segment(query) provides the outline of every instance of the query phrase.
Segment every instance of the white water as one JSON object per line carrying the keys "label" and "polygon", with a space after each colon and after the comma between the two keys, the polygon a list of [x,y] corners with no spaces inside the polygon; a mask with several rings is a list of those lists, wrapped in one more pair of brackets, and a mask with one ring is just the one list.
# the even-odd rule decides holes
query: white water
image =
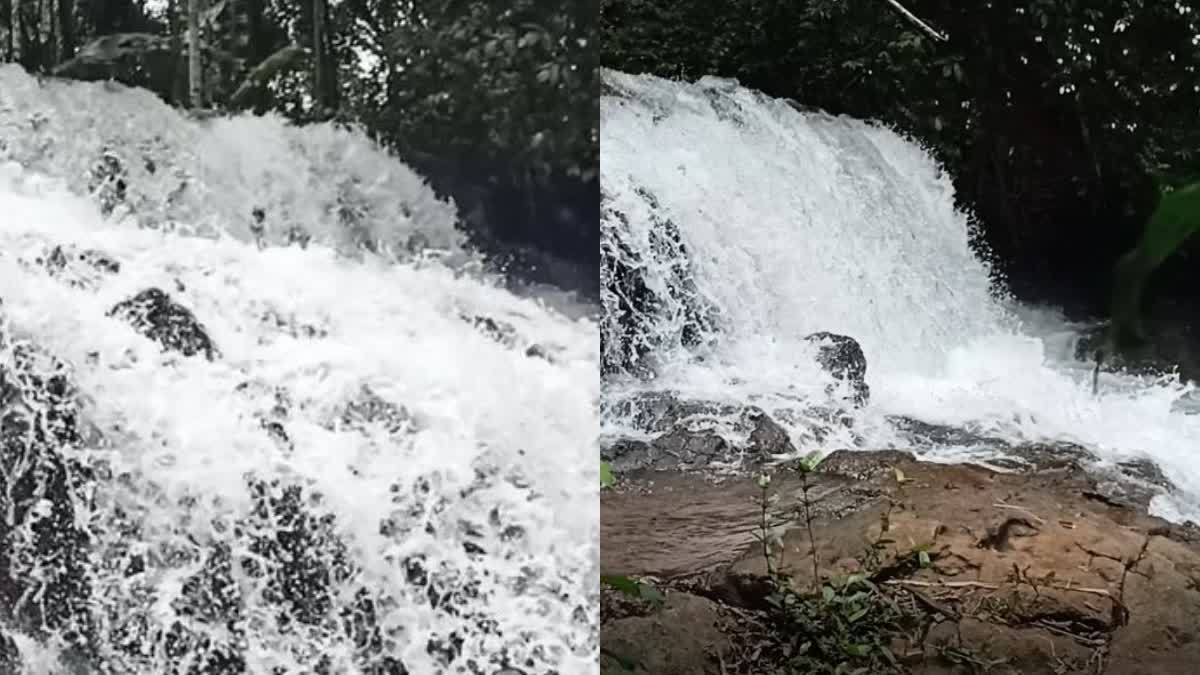
{"label": "white water", "polygon": [[[323,657],[330,673],[390,673],[382,657],[395,657],[412,673],[584,673],[593,671],[598,647],[597,330],[593,320],[568,318],[534,299],[518,297],[453,262],[470,260],[453,228],[453,206],[437,201],[414,173],[357,134],[323,127],[294,130],[275,120],[187,121],[148,94],[92,84],[39,85],[14,67],[0,72],[0,310],[9,330],[68,363],[92,428],[92,456],[131,480],[99,482],[94,504],[76,506],[92,535],[93,609],[102,661],[85,671],[135,675],[203,671],[194,652],[177,661],[166,654],[160,633],[179,618],[171,604],[217,544],[229,545],[234,559],[238,617],[193,629],[233,644],[225,629],[238,630],[246,674],[314,673]],[[236,570],[257,555],[231,524],[245,520],[253,508],[245,477],[282,480],[323,498],[309,513],[330,516],[355,576],[331,585],[329,611],[306,624],[263,595],[262,580]],[[194,312],[222,353],[213,362],[167,353],[106,312],[115,304],[148,287],[159,287]],[[116,148],[131,168],[135,150],[154,159],[155,174],[132,169],[124,203],[104,219],[85,175],[104,145]],[[407,412],[406,428],[389,434],[380,420],[359,430],[329,424],[364,386]],[[122,265],[120,274],[105,275],[81,263],[55,278],[34,261],[59,244],[100,250]],[[383,644],[358,650],[339,617],[362,589],[375,599]],[[266,244],[282,244],[281,221],[304,228],[314,244],[256,247],[247,222],[256,205],[268,210]],[[30,673],[60,674],[55,640],[18,636]],[[259,423],[275,403],[275,389],[293,401],[285,427],[293,448],[274,442]],[[462,317],[485,316],[512,325],[516,336],[508,346],[484,335]],[[146,571],[131,577],[102,565],[129,547],[146,552]],[[413,240],[429,248],[398,260],[358,252],[365,242],[385,251]],[[121,628],[134,621],[153,635],[134,652],[118,645]],[[362,208],[351,224],[330,213],[340,186]],[[117,531],[116,505],[142,526],[134,541]],[[459,639],[461,651],[447,660],[426,649],[430,641]],[[431,587],[410,580],[405,562],[422,556]],[[295,336],[283,323],[312,325],[324,332],[320,337]],[[460,595],[431,607],[430,590]],[[0,348],[0,366],[12,366],[12,351]],[[524,354],[536,342],[551,359]],[[167,198],[183,179],[189,186],[182,196]],[[36,137],[28,119],[40,115]]]}
{"label": "white water", "polygon": [[[676,293],[649,322],[663,345],[649,359],[657,365],[657,378],[648,382],[618,376],[605,383],[606,435],[638,434],[629,417],[612,413],[614,403],[648,391],[670,391],[682,398],[737,404],[753,403],[780,414],[801,450],[806,450],[802,408],[821,400],[827,376],[818,370],[805,334],[823,330],[854,336],[865,350],[872,400],[857,418],[858,447],[904,446],[883,415],[907,415],[932,423],[964,425],[1015,441],[1052,439],[1082,443],[1110,462],[1149,457],[1181,490],[1175,499],[1157,499],[1154,509],[1174,519],[1200,517],[1200,417],[1173,413],[1170,406],[1188,389],[1173,379],[1102,375],[1100,397],[1091,395],[1090,365],[1071,358],[1075,330],[1051,311],[1019,307],[989,292],[989,268],[970,251],[967,218],[955,210],[951,181],[924,150],[887,129],[850,119],[797,111],[786,103],[711,77],[691,85],[606,71],[601,106],[602,183],[614,209],[627,215],[628,227],[612,217],[601,223],[605,242],[619,236],[641,255],[648,287],[666,289],[669,261],[650,253],[651,208],[634,190],[645,189],[658,200],[657,216],[676,223],[689,254],[697,301],[712,308],[716,321],[708,346],[683,347],[677,337],[687,293]],[[981,458],[972,448],[930,448],[934,459]],[[847,431],[818,448],[849,447],[856,442]]]}

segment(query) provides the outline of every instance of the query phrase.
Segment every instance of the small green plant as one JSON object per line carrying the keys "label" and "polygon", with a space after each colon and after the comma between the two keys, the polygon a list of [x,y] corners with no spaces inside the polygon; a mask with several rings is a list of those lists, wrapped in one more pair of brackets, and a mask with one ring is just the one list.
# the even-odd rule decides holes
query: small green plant
{"label": "small green plant", "polygon": [[802,496],[800,508],[802,518],[806,529],[810,547],[813,572],[813,588],[819,587],[820,582],[819,561],[812,524],[813,519],[812,504],[809,493],[813,486],[811,482],[811,475],[816,469],[820,462],[820,454],[814,451],[798,461],[796,469],[801,479],[802,491]]}
{"label": "small green plant", "polygon": [[610,463],[606,461],[600,461],[600,485],[601,489],[610,488],[615,484],[615,480]]}
{"label": "small green plant", "polygon": [[632,598],[643,601],[655,607],[660,607],[665,601],[665,597],[660,590],[652,584],[622,575],[601,575],[600,581],[602,585],[622,593]]}
{"label": "small green plant", "polygon": [[917,566],[921,569],[927,569],[931,564],[931,557],[929,551],[933,544],[914,544],[912,548],[912,555],[916,558]]}

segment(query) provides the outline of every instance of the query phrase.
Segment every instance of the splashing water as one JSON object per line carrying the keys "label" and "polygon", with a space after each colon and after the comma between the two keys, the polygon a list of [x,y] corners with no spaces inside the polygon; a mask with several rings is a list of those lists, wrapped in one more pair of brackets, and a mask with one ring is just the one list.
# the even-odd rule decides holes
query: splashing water
{"label": "splashing water", "polygon": [[362,134],[330,124],[295,127],[274,116],[257,117],[246,115],[194,121],[146,91],[108,82],[81,83],[31,77],[16,65],[1,65],[0,70],[0,160],[15,160],[29,169],[62,178],[75,191],[94,193],[103,211],[115,219],[127,218],[142,226],[205,235],[224,234],[271,243],[312,240],[350,251],[362,247],[400,255],[415,248],[459,249],[464,235],[445,224],[455,220],[455,205],[437,199],[418,174],[383,151]]}
{"label": "splashing water", "polygon": [[[811,421],[801,411],[824,400],[829,376],[819,370],[806,335],[825,330],[856,337],[866,354],[872,400],[856,417],[854,432],[835,428],[820,448],[906,446],[885,416],[904,415],[932,423],[964,427],[1012,442],[1055,439],[1086,445],[1106,463],[1151,458],[1180,490],[1174,496],[1155,498],[1155,511],[1172,519],[1200,518],[1200,417],[1173,412],[1172,405],[1191,389],[1172,378],[1103,375],[1101,396],[1092,396],[1089,365],[1072,358],[1076,329],[1050,311],[1021,307],[991,290],[989,265],[972,252],[967,218],[955,208],[951,180],[922,148],[885,128],[851,119],[803,111],[727,80],[707,78],[692,84],[604,71],[601,106],[605,314],[602,322],[605,375],[602,428],[606,437],[646,435],[630,403],[649,392],[736,406],[752,404],[776,413],[802,452],[813,448],[803,430]],[[979,459],[978,449],[950,445],[923,449],[932,460]],[[678,246],[663,246],[664,233],[677,232]]]}
{"label": "splashing water", "polygon": [[[0,74],[0,189],[0,416],[7,430],[20,418],[78,426],[79,440],[38,461],[74,474],[77,482],[5,463],[10,489],[20,474],[58,489],[25,496],[29,522],[0,526],[14,548],[0,585],[0,667],[8,641],[31,673],[372,673],[590,673],[598,650],[597,329],[590,318],[572,319],[476,275],[453,227],[453,207],[436,200],[417,175],[357,134],[328,127],[292,128],[270,119],[188,121],[143,91],[108,92],[101,84],[38,83],[7,66]],[[166,351],[109,312],[116,304],[153,287],[192,311],[219,351],[213,360]],[[29,362],[29,347],[61,362],[77,415],[12,398],[13,382],[50,381],[50,360]],[[120,154],[125,188],[115,208],[88,175],[103,145]],[[49,535],[36,524],[62,511],[69,517],[54,523],[83,542],[77,559],[35,546]],[[267,222],[303,227],[312,242],[286,247],[282,230],[260,236],[246,226],[252,207],[268,210]],[[360,252],[372,240],[380,250],[415,237],[434,250],[404,260]],[[336,205],[348,193],[362,206],[352,221],[338,221]],[[43,436],[6,437],[3,448],[33,448]],[[88,262],[85,250],[103,255],[104,265]]]}

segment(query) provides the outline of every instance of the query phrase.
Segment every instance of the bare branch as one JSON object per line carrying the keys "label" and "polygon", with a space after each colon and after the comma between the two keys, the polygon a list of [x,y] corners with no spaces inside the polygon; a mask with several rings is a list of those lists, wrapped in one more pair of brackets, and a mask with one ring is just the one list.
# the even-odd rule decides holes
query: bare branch
{"label": "bare branch", "polygon": [[897,0],[886,0],[909,21],[917,26],[935,40],[944,42],[948,40],[948,36],[938,31],[923,21],[906,8]]}

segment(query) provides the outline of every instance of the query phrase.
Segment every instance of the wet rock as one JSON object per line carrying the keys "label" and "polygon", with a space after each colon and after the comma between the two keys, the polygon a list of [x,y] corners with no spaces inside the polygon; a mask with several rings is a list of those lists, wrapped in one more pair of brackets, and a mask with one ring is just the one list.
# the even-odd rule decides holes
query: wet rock
{"label": "wet rock", "polygon": [[413,415],[405,408],[383,398],[365,383],[345,405],[337,421],[341,427],[363,431],[371,426],[378,425],[390,434],[408,433],[417,429],[418,425]]}
{"label": "wet rock", "polygon": [[739,411],[738,407],[706,401],[682,400],[669,392],[649,392],[644,394],[608,405],[606,414],[630,419],[634,427],[653,432],[665,432],[677,426],[691,422],[733,415]]}
{"label": "wet rock", "polygon": [[[310,625],[319,625],[332,607],[332,592],[350,575],[343,544],[335,534],[332,514],[321,514],[321,499],[319,495],[307,492],[297,485],[285,485],[276,479],[269,483],[257,482],[251,484],[251,493],[255,501],[255,508],[245,525],[246,531],[254,533],[250,547],[251,555],[242,566],[248,575],[268,578],[263,596],[265,600],[284,608],[289,619]],[[254,561],[266,561],[261,566]]]}
{"label": "wet rock", "polygon": [[[601,193],[601,273],[603,316],[601,323],[601,375],[625,373],[648,378],[654,371],[651,356],[656,350],[675,345],[686,347],[700,347],[715,328],[714,310],[699,293],[693,280],[689,255],[675,223],[662,215],[658,200],[650,191],[640,187],[635,189],[640,217],[649,218],[648,245],[633,244],[630,221],[631,215],[619,210],[607,192]],[[672,312],[682,319],[670,334],[662,334],[660,324],[663,312]]]}
{"label": "wet rock", "polygon": [[1147,458],[1138,458],[1117,463],[1118,470],[1124,475],[1148,484],[1171,490],[1175,487],[1163,472],[1161,468],[1151,460]]}
{"label": "wet rock", "polygon": [[643,441],[630,439],[621,439],[601,448],[601,458],[610,463],[613,471],[617,473],[623,473],[651,468],[654,464],[655,456],[655,451],[649,443]]}
{"label": "wet rock", "polygon": [[555,360],[549,348],[540,344],[535,343],[529,346],[525,351],[525,356],[532,358],[540,358],[554,364]]}
{"label": "wet rock", "polygon": [[463,316],[464,320],[467,320],[481,333],[497,342],[506,346],[511,346],[517,342],[517,330],[512,324],[494,319],[486,316]]}
{"label": "wet rock", "polygon": [[0,513],[7,514],[0,521],[0,623],[8,624],[29,635],[41,637],[48,631],[60,632],[67,641],[69,651],[87,651],[94,631],[89,610],[90,589],[87,535],[79,526],[75,504],[86,502],[91,480],[90,472],[79,456],[84,442],[79,433],[80,418],[67,366],[29,344],[10,341],[0,323],[0,349],[10,349],[10,366],[0,368]]}
{"label": "wet rock", "polygon": [[1025,472],[1078,471],[1098,460],[1097,456],[1086,448],[1077,444],[1066,442],[1032,442],[1017,445],[1003,449],[1003,457],[989,461],[989,464],[1002,465],[1013,470]]}
{"label": "wet rock", "polygon": [[822,459],[816,470],[820,473],[838,475],[860,481],[867,481],[895,474],[893,468],[899,465],[915,462],[915,458],[912,453],[894,450],[872,451],[839,450],[831,453]]}
{"label": "wet rock", "polygon": [[107,314],[129,323],[137,332],[161,345],[165,350],[178,352],[186,356],[202,354],[210,361],[219,355],[206,330],[190,310],[174,301],[164,292],[156,288],[149,288],[114,306]]}
{"label": "wet rock", "polygon": [[92,249],[79,249],[75,247],[59,245],[48,251],[44,256],[37,259],[36,263],[40,265],[52,276],[62,280],[72,286],[90,288],[96,286],[103,276],[117,274],[120,270],[120,264],[115,259],[100,251]]}
{"label": "wet rock", "polygon": [[670,459],[677,466],[704,466],[719,462],[729,461],[732,457],[732,450],[726,440],[712,430],[692,431],[682,427],[678,427],[657,438],[651,444],[654,450]]}
{"label": "wet rock", "polygon": [[770,416],[758,409],[753,409],[747,414],[754,426],[750,434],[748,450],[755,456],[764,460],[769,459],[772,455],[793,454],[797,451],[790,439],[788,432]]}
{"label": "wet rock", "polygon": [[827,332],[818,332],[806,336],[805,340],[818,344],[817,360],[821,367],[832,375],[835,380],[847,383],[851,390],[850,399],[855,406],[865,405],[869,401],[870,391],[865,379],[867,367],[866,357],[858,342],[851,337]]}
{"label": "wet rock", "polygon": [[685,593],[669,593],[662,608],[646,616],[633,616],[609,621],[602,626],[602,643],[606,654],[601,656],[601,674],[630,672],[620,663],[637,664],[633,674],[676,675],[723,675],[722,661],[732,648],[723,625],[731,623],[722,607],[713,601]]}
{"label": "wet rock", "polygon": [[885,418],[903,437],[915,447],[980,446],[994,449],[1009,447],[1009,442],[1003,438],[995,437],[968,428],[924,422],[907,416],[889,415]]}

